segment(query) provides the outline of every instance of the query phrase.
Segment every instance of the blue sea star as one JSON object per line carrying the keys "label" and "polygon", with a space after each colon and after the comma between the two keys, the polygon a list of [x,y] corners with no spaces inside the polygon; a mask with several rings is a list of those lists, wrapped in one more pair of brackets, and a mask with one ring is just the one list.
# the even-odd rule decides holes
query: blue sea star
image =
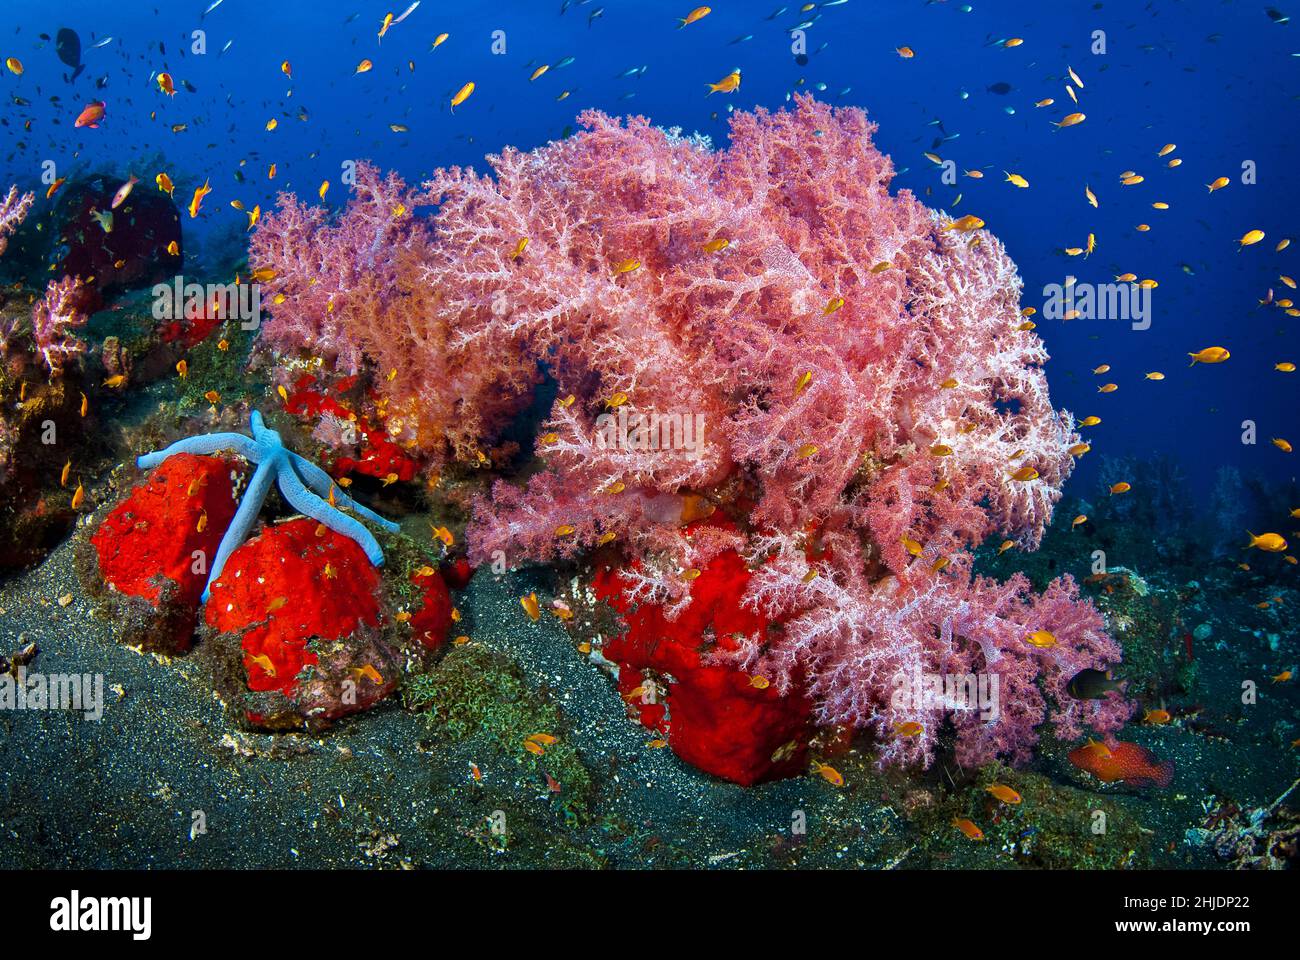
{"label": "blue sea star", "polygon": [[[231,553],[246,540],[274,480],[288,503],[298,511],[358,543],[376,567],[384,563],[383,552],[376,540],[360,522],[342,513],[323,498],[331,495],[335,483],[324,470],[284,447],[279,433],[267,428],[259,411],[253,410],[250,417],[251,438],[237,433],[216,433],[184,438],[161,450],[138,457],[137,464],[142,470],[157,466],[175,453],[208,455],[229,449],[258,466],[221,541],[202,595],[204,603],[209,599],[211,585],[219,575]],[[334,502],[353,511],[390,532],[398,532],[398,526],[338,491],[333,493]]]}

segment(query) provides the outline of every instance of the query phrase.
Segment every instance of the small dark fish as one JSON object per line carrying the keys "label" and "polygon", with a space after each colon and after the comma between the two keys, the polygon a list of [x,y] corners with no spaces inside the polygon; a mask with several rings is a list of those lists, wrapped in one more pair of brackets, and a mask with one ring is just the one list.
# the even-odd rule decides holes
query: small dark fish
{"label": "small dark fish", "polygon": [[1287,24],[1290,18],[1275,8],[1267,8],[1265,11],[1270,20],[1275,23],[1281,25]]}
{"label": "small dark fish", "polygon": [[997,82],[986,87],[987,91],[997,95],[1007,95],[1013,88],[1011,84],[1006,82]]}
{"label": "small dark fish", "polygon": [[1080,700],[1103,699],[1111,690],[1122,693],[1128,681],[1117,681],[1112,678],[1109,670],[1084,669],[1071,678],[1067,685],[1067,692],[1073,697]]}
{"label": "small dark fish", "polygon": [[588,18],[588,27],[590,28],[595,19],[602,17],[605,11],[605,8],[601,7],[593,11]]}

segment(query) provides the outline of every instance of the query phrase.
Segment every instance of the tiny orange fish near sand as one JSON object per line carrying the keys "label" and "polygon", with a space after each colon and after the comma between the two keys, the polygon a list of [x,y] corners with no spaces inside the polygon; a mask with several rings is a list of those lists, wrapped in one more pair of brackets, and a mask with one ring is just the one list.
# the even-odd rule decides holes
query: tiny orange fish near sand
{"label": "tiny orange fish near sand", "polygon": [[383,677],[372,664],[368,663],[363,666],[350,668],[350,672],[356,680],[367,679],[373,683],[378,685],[383,683]]}
{"label": "tiny orange fish near sand", "polygon": [[1130,483],[1121,481],[1113,485],[1109,488],[1109,492],[1113,495],[1122,494],[1128,492],[1132,489]]}
{"label": "tiny orange fish near sand", "polygon": [[999,783],[995,783],[984,788],[986,791],[1002,802],[1014,805],[1021,803],[1022,799],[1020,795],[1014,790],[1008,786]]}
{"label": "tiny orange fish near sand", "polygon": [[814,762],[811,767],[811,772],[821,777],[827,782],[836,787],[842,787],[845,782],[842,775],[837,770],[830,766],[819,762]]}
{"label": "tiny orange fish near sand", "polygon": [[531,592],[520,599],[520,603],[529,618],[534,622],[540,621],[540,606],[535,592]]}
{"label": "tiny orange fish near sand", "polygon": [[974,822],[967,818],[953,818],[952,825],[970,839],[974,841],[983,841],[985,838],[983,831]]}

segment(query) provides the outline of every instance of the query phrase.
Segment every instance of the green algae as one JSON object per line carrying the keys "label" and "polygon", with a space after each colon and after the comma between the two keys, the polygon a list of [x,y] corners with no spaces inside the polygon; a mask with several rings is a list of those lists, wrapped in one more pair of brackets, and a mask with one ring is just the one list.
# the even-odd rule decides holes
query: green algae
{"label": "green algae", "polygon": [[[972,783],[916,810],[912,820],[923,838],[921,843],[933,867],[944,863],[965,867],[1046,869],[1140,869],[1151,865],[1151,834],[1121,802],[1054,781],[1036,772],[1015,770],[998,762],[982,768]],[[1021,796],[1018,804],[1004,803],[986,790],[993,784],[1007,785]],[[969,819],[983,831],[984,840],[973,841],[952,824],[958,818]]]}
{"label": "green algae", "polygon": [[[476,740],[511,758],[525,771],[532,772],[543,789],[555,792],[546,779],[547,775],[558,785],[557,804],[567,823],[576,826],[589,818],[593,785],[591,775],[575,748],[565,742],[566,721],[547,691],[531,688],[519,666],[509,658],[473,642],[453,647],[430,671],[409,677],[402,691],[403,700],[408,708],[423,713],[431,727],[454,741]],[[535,744],[535,752],[524,745],[538,733],[557,738],[553,744]]]}

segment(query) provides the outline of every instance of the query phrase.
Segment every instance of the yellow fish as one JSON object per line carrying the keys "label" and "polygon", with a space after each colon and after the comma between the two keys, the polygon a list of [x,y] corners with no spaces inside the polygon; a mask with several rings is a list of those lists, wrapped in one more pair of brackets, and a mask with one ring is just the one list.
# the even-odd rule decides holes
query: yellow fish
{"label": "yellow fish", "polygon": [[1223,362],[1230,358],[1231,354],[1227,349],[1216,346],[1211,346],[1194,353],[1187,354],[1192,358],[1192,367],[1198,362],[1208,364],[1215,364]]}
{"label": "yellow fish", "polygon": [[986,791],[1002,802],[1014,805],[1021,803],[1021,797],[1016,791],[1009,787],[999,783],[995,783],[985,788]]}
{"label": "yellow fish", "polygon": [[842,787],[844,784],[844,780],[841,774],[833,768],[823,763],[814,763],[812,767],[812,772],[820,776],[829,783],[836,787]]}
{"label": "yellow fish", "polygon": [[464,103],[473,93],[475,89],[475,83],[470,81],[460,88],[457,93],[453,96],[450,103],[453,114],[454,108]]}
{"label": "yellow fish", "polygon": [[1255,244],[1264,239],[1265,235],[1264,231],[1257,229],[1253,229],[1244,234],[1239,241],[1239,251],[1246,246]]}
{"label": "yellow fish", "polygon": [[1210,193],[1227,186],[1230,182],[1229,178],[1221,176],[1213,181],[1209,184],[1207,184],[1207,188]]}
{"label": "yellow fish", "polygon": [[1081,112],[1076,112],[1068,115],[1059,122],[1053,124],[1059,128],[1067,127],[1076,125],[1082,122],[1086,119],[1086,115]]}
{"label": "yellow fish", "polygon": [[520,599],[520,603],[528,616],[534,623],[540,620],[540,609],[537,597],[535,592],[531,592]]}
{"label": "yellow fish", "polygon": [[1019,188],[1029,188],[1029,182],[1021,175],[1004,171],[1006,178],[1005,182],[1009,182]]}
{"label": "yellow fish", "polygon": [[679,29],[699,21],[712,12],[710,7],[706,6],[701,6],[694,9],[679,21]]}
{"label": "yellow fish", "polygon": [[1284,552],[1288,545],[1286,540],[1277,533],[1267,533],[1257,536],[1247,530],[1251,539],[1246,549],[1254,548],[1269,552]]}
{"label": "yellow fish", "polygon": [[1057,641],[1054,635],[1050,631],[1044,630],[1039,630],[1029,634],[1024,638],[1027,643],[1039,648],[1049,648],[1055,645]]}
{"label": "yellow fish", "polygon": [[210,180],[205,180],[204,186],[195,189],[192,199],[188,207],[189,214],[192,219],[197,218],[204,197],[211,193]]}
{"label": "yellow fish", "polygon": [[705,96],[710,96],[715,92],[719,92],[729,94],[740,88],[741,82],[741,72],[737,69],[720,80],[716,83],[705,84],[709,87],[709,93]]}

